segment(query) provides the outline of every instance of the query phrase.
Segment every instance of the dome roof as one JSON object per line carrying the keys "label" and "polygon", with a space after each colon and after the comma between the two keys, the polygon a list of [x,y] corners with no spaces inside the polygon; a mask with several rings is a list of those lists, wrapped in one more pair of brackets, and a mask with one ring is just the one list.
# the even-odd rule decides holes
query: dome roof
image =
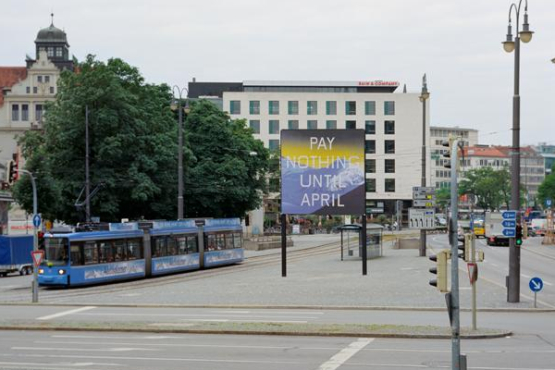
{"label": "dome roof", "polygon": [[37,37],[34,43],[41,42],[60,42],[67,43],[67,36],[64,31],[57,28],[52,24],[49,27],[42,29],[38,32]]}

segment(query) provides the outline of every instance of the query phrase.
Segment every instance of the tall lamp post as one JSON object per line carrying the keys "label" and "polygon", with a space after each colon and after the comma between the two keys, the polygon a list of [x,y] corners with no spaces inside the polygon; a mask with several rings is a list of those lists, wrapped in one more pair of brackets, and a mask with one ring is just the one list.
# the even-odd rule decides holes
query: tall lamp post
{"label": "tall lamp post", "polygon": [[[422,103],[422,113],[423,111],[422,120],[422,153],[421,186],[424,187],[426,186],[426,102],[429,98],[430,94],[427,88],[426,74],[424,74],[422,81],[422,87],[421,94],[419,98]],[[420,232],[420,240],[419,257],[426,257],[426,230],[422,229]]]}
{"label": "tall lamp post", "polygon": [[184,203],[183,194],[184,190],[183,173],[183,113],[188,114],[190,109],[188,104],[188,100],[183,101],[183,93],[186,92],[185,98],[187,98],[188,90],[186,87],[181,88],[175,84],[172,88],[172,92],[173,98],[171,104],[171,108],[173,111],[178,110],[179,123],[178,124],[178,193],[177,202],[178,210],[177,219],[184,219]]}
{"label": "tall lamp post", "polygon": [[[506,41],[502,43],[505,51],[509,53],[515,51],[514,79],[513,114],[513,129],[511,158],[511,209],[517,211],[517,224],[521,221],[520,212],[520,173],[520,99],[519,90],[520,68],[520,41],[527,43],[532,39],[533,32],[529,30],[527,7],[528,7],[527,0],[525,0],[524,17],[521,32],[519,28],[522,0],[519,0],[518,6],[514,3],[510,5],[508,29]],[[507,301],[516,303],[520,301],[520,249],[516,244],[514,238],[511,238],[509,252],[509,275],[507,278]],[[516,17],[516,36],[513,41],[511,18],[514,9]]]}

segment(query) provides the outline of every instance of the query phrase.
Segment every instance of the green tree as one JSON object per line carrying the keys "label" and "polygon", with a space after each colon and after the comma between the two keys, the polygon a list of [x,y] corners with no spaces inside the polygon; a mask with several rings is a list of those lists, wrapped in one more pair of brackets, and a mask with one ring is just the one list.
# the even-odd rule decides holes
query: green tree
{"label": "green tree", "polygon": [[191,148],[192,157],[185,170],[185,213],[187,217],[199,217],[203,216],[218,217],[244,216],[249,210],[255,209],[261,205],[264,192],[266,188],[266,175],[268,168],[269,153],[261,141],[253,138],[251,129],[247,127],[245,120],[230,120],[229,116],[220,110],[212,103],[202,100],[192,104],[191,113],[187,116],[185,128],[187,145]]}
{"label": "green tree", "polygon": [[505,202],[507,206],[510,199],[510,176],[506,168],[496,172],[492,167],[482,167],[466,172],[465,177],[460,183],[459,194],[469,194],[474,195],[477,201],[477,206],[486,210],[493,210],[498,209],[501,203]]}
{"label": "green tree", "polygon": [[[175,216],[177,129],[174,118],[168,106],[171,97],[168,86],[145,84],[138,70],[119,59],[111,59],[105,63],[98,61],[91,55],[77,67],[78,73],[63,72],[58,83],[58,92],[55,102],[46,106],[44,132],[40,133],[29,131],[20,139],[27,162],[26,167],[36,174],[39,194],[39,210],[49,218],[72,222],[83,220],[83,213],[75,208],[74,204],[84,185],[85,175],[85,106],[89,107],[90,176],[92,188],[103,183],[102,188],[91,201],[92,215],[100,217],[104,221],[116,221],[123,217],[134,218],[170,218]],[[28,212],[33,208],[29,182],[25,178],[15,186],[14,197]]]}
{"label": "green tree", "polygon": [[436,199],[437,205],[440,210],[445,210],[450,203],[451,192],[450,187],[443,187],[436,190]]}
{"label": "green tree", "polygon": [[544,205],[546,200],[551,200],[552,205],[555,201],[555,166],[554,164],[551,174],[545,177],[545,178],[541,185],[539,186],[537,199],[539,204]]}

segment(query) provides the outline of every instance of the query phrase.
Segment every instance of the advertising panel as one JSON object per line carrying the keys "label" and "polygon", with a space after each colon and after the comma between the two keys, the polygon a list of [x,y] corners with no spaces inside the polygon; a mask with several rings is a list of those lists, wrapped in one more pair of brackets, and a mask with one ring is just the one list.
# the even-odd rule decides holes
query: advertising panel
{"label": "advertising panel", "polygon": [[316,214],[331,215],[364,214],[365,209],[365,162],[364,145],[365,135],[364,130],[348,129],[350,130],[281,130],[281,180],[282,214]]}

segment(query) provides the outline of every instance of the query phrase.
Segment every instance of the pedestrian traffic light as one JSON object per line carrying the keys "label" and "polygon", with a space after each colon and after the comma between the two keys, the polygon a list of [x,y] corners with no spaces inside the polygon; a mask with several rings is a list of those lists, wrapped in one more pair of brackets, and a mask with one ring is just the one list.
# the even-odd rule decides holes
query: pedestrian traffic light
{"label": "pedestrian traffic light", "polygon": [[447,269],[448,251],[441,251],[434,255],[433,255],[428,258],[436,263],[436,267],[430,268],[429,271],[433,274],[437,275],[436,278],[429,281],[429,284],[437,288],[441,292],[447,292]]}
{"label": "pedestrian traffic light", "polygon": [[7,163],[6,168],[6,181],[9,185],[13,185],[13,184],[17,179],[17,164],[13,160],[9,160]]}
{"label": "pedestrian traffic light", "polygon": [[523,233],[522,226],[519,224],[516,225],[516,229],[515,242],[516,246],[521,246],[523,242]]}

